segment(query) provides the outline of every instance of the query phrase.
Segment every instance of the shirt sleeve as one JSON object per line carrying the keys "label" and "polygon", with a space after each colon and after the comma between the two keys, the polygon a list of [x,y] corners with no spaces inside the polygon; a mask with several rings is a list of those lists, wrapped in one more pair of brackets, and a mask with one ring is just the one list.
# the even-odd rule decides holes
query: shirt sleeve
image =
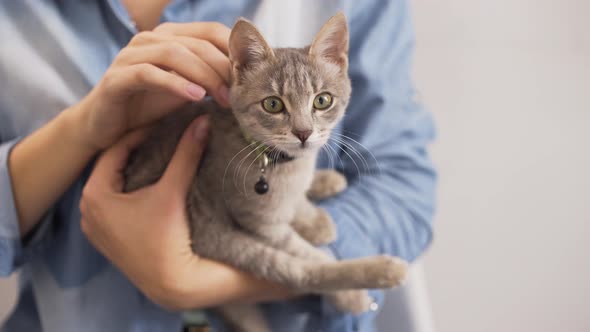
{"label": "shirt sleeve", "polygon": [[16,208],[12,187],[12,183],[8,165],[8,157],[14,146],[18,143],[19,139],[15,139],[7,142],[0,143],[0,277],[9,275],[30,258],[33,254],[42,250],[44,242],[46,243],[47,236],[50,225],[49,221],[53,215],[53,209],[48,212],[37,226],[22,240],[19,228],[18,214]]}
{"label": "shirt sleeve", "polygon": [[432,235],[431,224],[434,210],[436,174],[427,154],[427,144],[433,139],[434,131],[431,115],[416,102],[416,93],[410,77],[414,38],[408,1],[404,0],[362,2],[363,8],[355,2],[348,14],[351,40],[349,75],[352,81],[352,94],[347,112],[343,120],[343,134],[348,136],[348,143],[341,145],[342,170],[349,181],[349,188],[340,195],[320,203],[332,216],[338,228],[338,239],[329,247],[338,258],[349,258],[386,253],[399,256],[409,261],[415,260],[430,243]]}

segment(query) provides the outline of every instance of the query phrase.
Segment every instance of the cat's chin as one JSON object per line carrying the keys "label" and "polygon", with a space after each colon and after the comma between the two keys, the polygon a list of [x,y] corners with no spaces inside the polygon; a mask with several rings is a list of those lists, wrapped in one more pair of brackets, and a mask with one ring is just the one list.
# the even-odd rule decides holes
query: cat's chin
{"label": "cat's chin", "polygon": [[317,154],[319,150],[323,144],[309,144],[307,143],[303,145],[301,144],[294,144],[286,146],[277,146],[276,148],[284,153],[289,156],[295,158],[308,157]]}

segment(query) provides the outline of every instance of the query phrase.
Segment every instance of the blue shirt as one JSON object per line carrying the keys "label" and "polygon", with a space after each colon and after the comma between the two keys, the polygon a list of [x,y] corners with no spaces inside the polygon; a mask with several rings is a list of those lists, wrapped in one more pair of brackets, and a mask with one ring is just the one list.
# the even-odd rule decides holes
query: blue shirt
{"label": "blue shirt", "polygon": [[[69,189],[48,212],[31,234],[21,241],[7,160],[13,144],[86,95],[104,73],[119,50],[124,47],[136,31],[120,1],[60,0],[0,1],[0,276],[6,276],[20,269],[20,289],[16,308],[0,331],[47,331],[51,332],[106,331],[181,331],[181,313],[166,311],[147,299],[123,274],[92,247],[80,230],[78,203],[89,169]],[[351,186],[345,193],[322,203],[338,224],[338,240],[329,247],[341,259],[386,253],[400,256],[411,261],[421,254],[431,240],[431,223],[434,205],[435,175],[425,147],[433,137],[432,117],[417,103],[410,77],[413,35],[407,0],[323,0],[334,9],[342,9],[350,21],[350,74],[353,90],[350,106],[329,145],[339,152],[338,159],[324,151],[320,157],[318,167],[336,167],[345,173]],[[311,296],[291,301],[262,305],[275,331],[325,331],[329,332],[372,331],[375,312],[354,316],[337,312],[318,297]],[[174,0],[165,10],[162,20],[178,22],[201,21],[219,21],[229,26],[240,16],[252,17],[261,1],[247,0],[210,0],[190,1]],[[212,317],[216,331],[225,331],[218,320]],[[380,291],[371,291],[379,304],[383,297]],[[343,144],[339,134],[351,137]]]}

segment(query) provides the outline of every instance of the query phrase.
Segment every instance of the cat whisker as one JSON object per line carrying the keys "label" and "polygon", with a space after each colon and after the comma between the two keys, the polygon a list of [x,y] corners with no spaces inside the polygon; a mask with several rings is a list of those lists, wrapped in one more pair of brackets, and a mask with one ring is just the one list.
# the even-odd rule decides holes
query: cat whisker
{"label": "cat whisker", "polygon": [[[364,145],[358,141],[347,135],[342,134],[338,133],[333,133],[338,136],[349,140],[353,142],[361,147],[368,153],[375,163],[375,165],[379,174],[381,172],[380,165],[380,164],[374,154]],[[346,131],[348,132],[355,135],[359,137],[361,137],[361,136],[352,132]]]}
{"label": "cat whisker", "polygon": [[[239,190],[238,184],[238,180],[241,168],[246,160],[255,152],[258,151],[258,144],[266,145],[270,140],[264,140],[266,141],[258,142],[253,142],[254,146],[254,149],[241,159],[236,168],[234,174],[233,180],[235,188]],[[243,175],[247,177],[247,174]],[[246,194],[245,191],[244,194]]]}
{"label": "cat whisker", "polygon": [[238,152],[234,155],[227,165],[224,171],[224,173],[222,179],[222,193],[224,193],[225,189],[225,181],[227,174],[227,172],[230,166],[237,156],[245,150],[249,148],[256,143],[254,142],[251,143],[243,148]]}
{"label": "cat whisker", "polygon": [[[357,171],[358,179],[362,181],[361,172],[361,171],[357,163],[353,157],[346,151],[347,150],[340,145],[338,146],[342,152],[346,154],[353,163],[354,164]],[[334,137],[333,137],[338,143],[342,143],[338,138]],[[345,146],[346,148],[346,145]]]}
{"label": "cat whisker", "polygon": [[255,157],[249,165],[244,173],[243,180],[243,185],[244,193],[247,197],[248,196],[246,188],[246,183],[249,170],[253,165],[265,152],[271,148],[268,146],[266,146],[265,149],[256,156]]}
{"label": "cat whisker", "polygon": [[[358,138],[362,138],[362,135],[359,134],[355,132],[348,130],[343,129],[342,132],[345,132],[352,135],[356,136]],[[345,136],[347,136],[346,134]]]}
{"label": "cat whisker", "polygon": [[[358,141],[346,135],[345,135],[338,133],[333,133],[342,139],[339,140],[344,144],[344,139],[347,139],[353,142],[357,145],[363,148],[363,149],[371,158],[374,162],[374,166],[376,167],[377,173],[377,174],[381,173],[380,165],[376,157],[375,156],[368,148]],[[362,153],[359,152],[351,143],[347,143],[348,146],[359,154],[359,157],[363,159],[365,165],[370,174],[371,173],[372,173],[374,169],[373,167],[369,167],[369,163]]]}
{"label": "cat whisker", "polygon": [[331,153],[329,149],[325,146],[325,145],[321,147],[321,150],[325,152],[327,156],[329,161],[328,164],[329,168],[334,168],[334,165]]}
{"label": "cat whisker", "polygon": [[331,146],[330,147],[330,143],[327,139],[326,142],[326,143],[322,145],[321,149],[325,151],[329,161],[329,168],[334,169],[336,166],[335,162],[335,158],[333,154],[333,150]]}
{"label": "cat whisker", "polygon": [[253,142],[249,145],[252,149],[251,151],[241,158],[234,170],[233,179],[234,187],[237,191],[238,189],[238,179],[240,175],[240,171],[243,164],[249,157],[253,153],[257,151],[258,146],[257,142]]}
{"label": "cat whisker", "polygon": [[349,143],[344,140],[344,139],[337,137],[335,137],[334,140],[348,148],[352,153],[360,159],[363,165],[365,171],[371,173],[371,170],[368,163],[363,155],[353,146]]}
{"label": "cat whisker", "polygon": [[334,147],[329,144],[324,145],[334,154],[336,160],[337,159],[339,161],[341,169],[344,169],[344,164],[340,155],[335,149]]}
{"label": "cat whisker", "polygon": [[[244,156],[243,155],[239,162],[238,160],[238,165],[240,165],[252,152],[256,150],[256,142],[252,142],[245,148],[241,150],[238,154],[240,154],[247,148],[251,148],[252,150]],[[234,170],[233,177],[234,189],[237,189],[237,179],[239,171],[239,167],[235,167]],[[227,165],[229,167],[231,163]]]}

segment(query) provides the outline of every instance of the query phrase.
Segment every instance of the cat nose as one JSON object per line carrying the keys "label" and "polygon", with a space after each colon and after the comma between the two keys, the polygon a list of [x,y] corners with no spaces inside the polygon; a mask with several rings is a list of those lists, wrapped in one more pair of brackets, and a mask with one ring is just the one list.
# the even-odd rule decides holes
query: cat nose
{"label": "cat nose", "polygon": [[306,141],[310,136],[312,132],[312,130],[297,130],[293,129],[292,132],[301,142],[302,144],[306,142]]}

